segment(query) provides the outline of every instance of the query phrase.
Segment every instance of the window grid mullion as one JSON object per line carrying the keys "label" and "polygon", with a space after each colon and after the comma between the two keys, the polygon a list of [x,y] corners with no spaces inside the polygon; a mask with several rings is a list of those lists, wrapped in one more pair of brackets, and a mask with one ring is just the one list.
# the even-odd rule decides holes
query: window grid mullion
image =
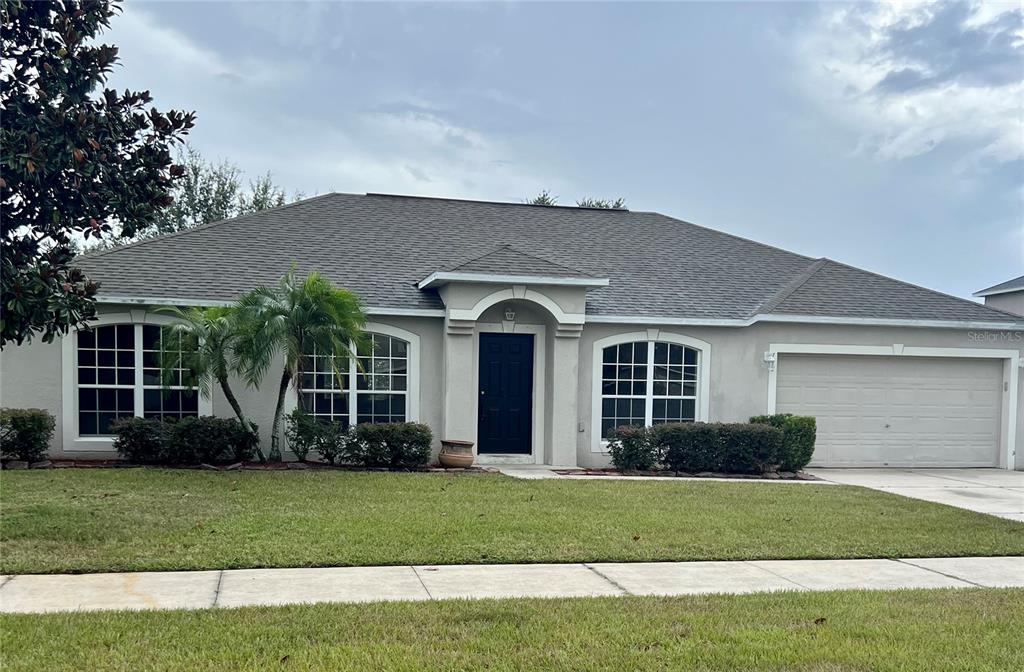
{"label": "window grid mullion", "polygon": [[144,417],[144,398],[145,387],[143,375],[143,324],[133,324],[134,336],[134,377],[135,383],[133,387],[134,409],[134,417]]}
{"label": "window grid mullion", "polygon": [[358,352],[356,350],[356,344],[353,339],[350,343],[350,354],[352,355],[349,360],[349,379],[348,392],[349,396],[347,412],[348,412],[348,426],[353,428],[356,424],[357,415],[356,411],[358,390],[357,392],[357,374],[359,362]]}
{"label": "window grid mullion", "polygon": [[648,349],[646,369],[647,375],[646,379],[645,412],[645,426],[653,426],[653,394],[654,372],[654,358],[655,342],[652,340],[647,343]]}

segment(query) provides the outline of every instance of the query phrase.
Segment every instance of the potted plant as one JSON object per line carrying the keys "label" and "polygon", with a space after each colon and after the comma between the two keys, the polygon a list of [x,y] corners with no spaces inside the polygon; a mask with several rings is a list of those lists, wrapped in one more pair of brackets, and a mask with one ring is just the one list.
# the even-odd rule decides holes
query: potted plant
{"label": "potted plant", "polygon": [[473,449],[474,443],[470,441],[454,440],[441,440],[442,447],[439,456],[439,461],[441,465],[447,468],[467,468],[471,466],[474,460],[474,456]]}

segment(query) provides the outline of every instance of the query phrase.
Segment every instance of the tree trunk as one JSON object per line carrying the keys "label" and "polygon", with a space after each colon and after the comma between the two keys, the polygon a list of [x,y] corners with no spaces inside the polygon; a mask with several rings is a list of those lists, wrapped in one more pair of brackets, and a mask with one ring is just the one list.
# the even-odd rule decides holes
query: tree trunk
{"label": "tree trunk", "polygon": [[[218,382],[225,396],[235,413],[242,427],[247,429],[258,436],[258,427],[253,423],[246,420],[240,405],[230,387],[227,377],[218,377]],[[264,463],[266,460],[258,441],[255,443],[258,460]]]}
{"label": "tree trunk", "polygon": [[272,462],[280,462],[282,458],[280,447],[279,427],[283,409],[286,394],[291,378],[291,373],[286,368],[282,374],[272,427],[271,445],[271,449],[268,460]]}

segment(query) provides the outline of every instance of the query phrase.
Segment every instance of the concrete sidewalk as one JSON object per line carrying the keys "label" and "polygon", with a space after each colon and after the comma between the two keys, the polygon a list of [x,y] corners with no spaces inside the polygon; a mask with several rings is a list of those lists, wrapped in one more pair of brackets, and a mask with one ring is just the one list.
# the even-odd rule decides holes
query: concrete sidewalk
{"label": "concrete sidewalk", "polygon": [[1024,587],[1024,557],[976,557],[968,558],[829,560],[501,565],[461,565],[277,569],[68,575],[21,575],[0,577],[0,613],[29,613],[131,609],[193,609],[326,602],[360,602],[470,598],[616,596],[629,595],[681,595],[707,593],[740,593],[791,590],[876,589],[961,587]]}

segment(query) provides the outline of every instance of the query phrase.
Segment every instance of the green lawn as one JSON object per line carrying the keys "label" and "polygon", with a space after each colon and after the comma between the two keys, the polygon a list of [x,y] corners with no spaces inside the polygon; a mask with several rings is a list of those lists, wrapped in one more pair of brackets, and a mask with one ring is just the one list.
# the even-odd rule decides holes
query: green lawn
{"label": "green lawn", "polygon": [[956,589],[884,592],[781,593],[734,596],[458,601],[356,605],[315,605],[178,612],[119,612],[1,617],[0,628],[5,671],[120,670],[139,672],[150,670],[529,670],[737,670],[974,670],[1024,670],[1020,625],[1024,622],[1024,590]]}
{"label": "green lawn", "polygon": [[323,472],[215,472],[145,469],[3,472],[0,478],[0,571],[7,573],[400,564],[943,556],[1024,554],[1024,524],[860,488],[824,485],[682,482],[518,480],[497,475]]}

